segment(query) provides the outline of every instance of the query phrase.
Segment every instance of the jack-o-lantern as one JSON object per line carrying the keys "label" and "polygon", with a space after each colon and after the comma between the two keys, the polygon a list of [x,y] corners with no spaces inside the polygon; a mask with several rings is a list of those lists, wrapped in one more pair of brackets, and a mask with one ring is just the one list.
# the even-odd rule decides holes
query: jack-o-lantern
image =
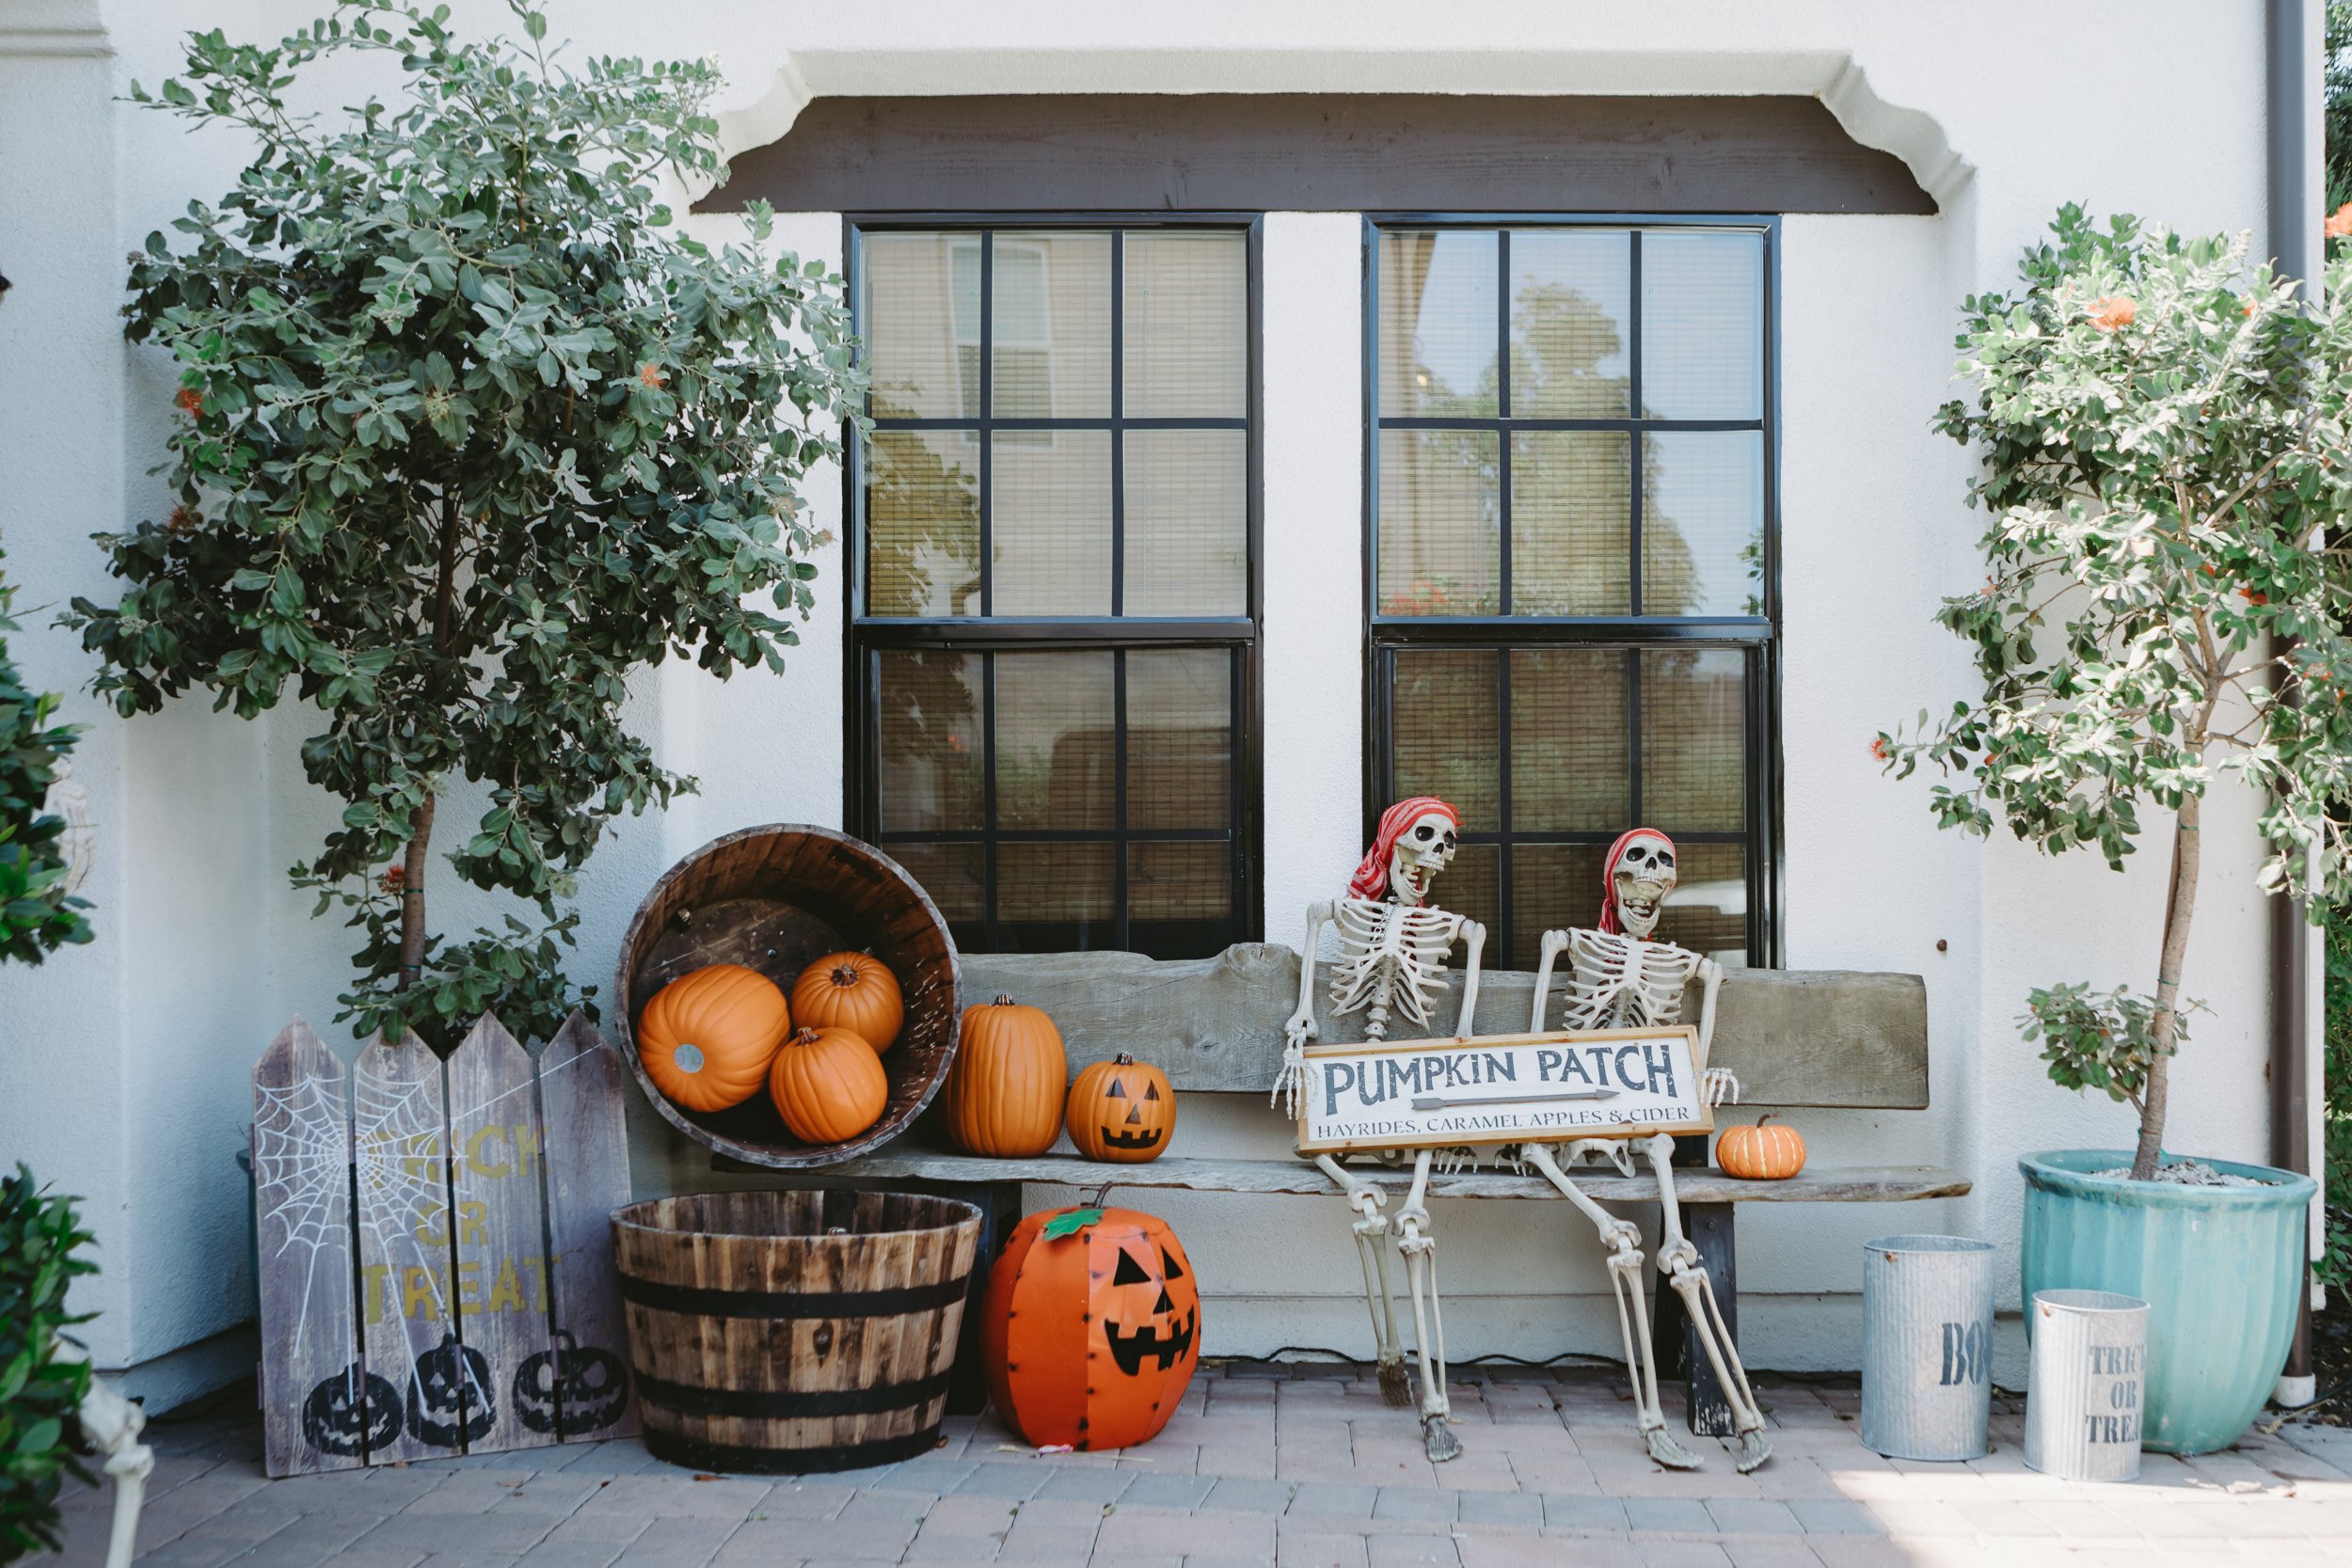
{"label": "jack-o-lantern", "polygon": [[1191,1266],[1174,1232],[1158,1217],[1124,1209],[1080,1209],[1031,1214],[1016,1227],[990,1274],[981,1323],[983,1370],[997,1411],[1031,1443],[1097,1449],[1134,1447],[1156,1435],[1175,1411],[1198,1363],[1200,1303]]}
{"label": "jack-o-lantern", "polygon": [[1067,1100],[1066,1127],[1073,1145],[1085,1158],[1114,1163],[1142,1163],[1157,1157],[1166,1148],[1175,1123],[1175,1099],[1168,1079],[1160,1069],[1122,1053],[1108,1061],[1090,1064],[1077,1074]]}
{"label": "jack-o-lantern", "polygon": [[517,1417],[528,1430],[569,1438],[617,1424],[629,1403],[628,1368],[623,1358],[606,1350],[579,1347],[572,1333],[559,1329],[554,1335],[558,1347],[525,1357],[518,1368],[511,1389]]}
{"label": "jack-o-lantern", "polygon": [[460,1345],[453,1334],[445,1334],[439,1345],[416,1357],[407,1392],[406,1425],[411,1437],[430,1447],[454,1448],[485,1435],[495,1423],[495,1408],[489,1393],[491,1374],[486,1358],[476,1349]]}
{"label": "jack-o-lantern", "polygon": [[301,1409],[301,1427],[306,1441],[323,1456],[358,1457],[373,1449],[389,1449],[399,1437],[404,1415],[399,1391],[388,1379],[363,1372],[357,1363],[320,1382],[309,1393]]}

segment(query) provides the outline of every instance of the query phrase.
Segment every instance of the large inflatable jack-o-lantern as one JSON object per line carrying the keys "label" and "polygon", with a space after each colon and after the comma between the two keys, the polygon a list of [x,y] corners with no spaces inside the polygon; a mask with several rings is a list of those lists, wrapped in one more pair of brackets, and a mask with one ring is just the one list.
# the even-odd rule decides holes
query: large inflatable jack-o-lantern
{"label": "large inflatable jack-o-lantern", "polygon": [[1198,1286],[1181,1243],[1163,1220],[1131,1210],[1088,1207],[1031,1214],[1016,1227],[990,1275],[981,1324],[983,1367],[996,1409],[1029,1443],[1087,1450],[1134,1447],[1157,1434],[1176,1410],[1199,1360],[1200,1306]]}

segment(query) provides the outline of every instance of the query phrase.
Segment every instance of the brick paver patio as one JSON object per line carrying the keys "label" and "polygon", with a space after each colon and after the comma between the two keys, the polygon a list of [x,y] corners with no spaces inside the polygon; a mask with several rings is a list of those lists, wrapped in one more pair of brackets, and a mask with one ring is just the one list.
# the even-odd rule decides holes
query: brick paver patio
{"label": "brick paver patio", "polygon": [[[334,1564],[338,1568],[788,1568],[792,1565],[1017,1563],[1090,1568],[1403,1568],[1406,1565],[1619,1564],[1661,1568],[1853,1568],[1880,1564],[2106,1564],[2352,1562],[2352,1433],[2294,1427],[2191,1462],[2151,1454],[2137,1484],[2068,1484],[2026,1470],[2020,1455],[2021,1402],[1996,1402],[1992,1455],[1962,1465],[1887,1461],[1860,1447],[1853,1386],[1763,1379],[1777,1452],[1770,1466],[1744,1478],[1708,1442],[1705,1471],[1670,1474],[1650,1463],[1637,1446],[1616,1380],[1597,1371],[1497,1373],[1470,1369],[1454,1390],[1467,1453],[1442,1467],[1423,1460],[1411,1414],[1385,1408],[1371,1380],[1344,1367],[1205,1367],[1161,1438],[1130,1453],[1037,1456],[991,1417],[949,1418],[947,1441],[933,1453],[892,1467],[806,1479],[698,1476],[657,1463],[630,1440],[270,1482],[260,1474],[258,1423],[241,1415],[151,1428],[162,1457],[140,1544],[154,1568]],[[66,1564],[99,1564],[105,1541],[105,1496],[79,1491],[71,1500]]]}

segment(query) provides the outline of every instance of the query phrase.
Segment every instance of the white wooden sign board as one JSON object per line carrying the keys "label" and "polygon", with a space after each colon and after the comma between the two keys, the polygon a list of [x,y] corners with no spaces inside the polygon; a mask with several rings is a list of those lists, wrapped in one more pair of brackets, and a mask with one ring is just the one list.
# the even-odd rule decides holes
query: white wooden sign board
{"label": "white wooden sign board", "polygon": [[1699,1087],[1703,1062],[1692,1027],[1530,1034],[1311,1047],[1305,1053],[1306,1091],[1301,1098],[1297,1147],[1300,1153],[1450,1147],[1712,1132],[1714,1121]]}

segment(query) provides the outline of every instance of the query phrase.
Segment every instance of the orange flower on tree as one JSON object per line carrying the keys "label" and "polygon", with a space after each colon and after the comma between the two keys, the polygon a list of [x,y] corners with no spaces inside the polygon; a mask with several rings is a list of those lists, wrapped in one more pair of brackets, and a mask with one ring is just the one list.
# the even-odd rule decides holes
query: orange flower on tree
{"label": "orange flower on tree", "polygon": [[660,368],[652,362],[642,363],[637,376],[642,384],[650,388],[660,388],[665,385],[666,379]]}
{"label": "orange flower on tree", "polygon": [[2093,301],[2089,315],[2090,324],[2103,331],[2112,332],[2131,324],[2136,318],[2137,303],[2128,296],[2106,295]]}
{"label": "orange flower on tree", "polygon": [[193,416],[201,416],[204,399],[199,389],[193,388],[183,388],[179,390],[174,400],[177,406]]}
{"label": "orange flower on tree", "polygon": [[1874,758],[1883,762],[1889,760],[1886,743],[1887,738],[1883,734],[1873,740],[1870,746],[1870,753]]}
{"label": "orange flower on tree", "polygon": [[2340,207],[2326,219],[2323,228],[2325,237],[2331,239],[2352,237],[2352,202],[2348,202]]}

